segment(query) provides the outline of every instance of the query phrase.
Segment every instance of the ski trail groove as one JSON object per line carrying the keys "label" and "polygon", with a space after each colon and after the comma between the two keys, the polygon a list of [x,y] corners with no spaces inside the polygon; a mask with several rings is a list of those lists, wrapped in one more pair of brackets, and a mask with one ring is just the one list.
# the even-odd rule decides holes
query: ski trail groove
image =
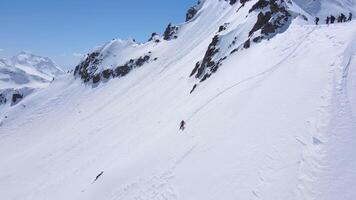
{"label": "ski trail groove", "polygon": [[187,120],[188,121],[189,121],[197,114],[204,109],[207,105],[211,103],[230,90],[242,84],[250,81],[263,76],[267,76],[272,73],[279,69],[284,62],[288,60],[292,55],[296,53],[299,48],[309,36],[313,32],[317,29],[316,28],[315,26],[310,32],[306,33],[304,37],[300,40],[302,40],[289,54],[276,64],[270,68],[264,71],[254,75],[246,78],[233,84],[230,86],[219,92],[208,100],[201,106],[195,110]]}

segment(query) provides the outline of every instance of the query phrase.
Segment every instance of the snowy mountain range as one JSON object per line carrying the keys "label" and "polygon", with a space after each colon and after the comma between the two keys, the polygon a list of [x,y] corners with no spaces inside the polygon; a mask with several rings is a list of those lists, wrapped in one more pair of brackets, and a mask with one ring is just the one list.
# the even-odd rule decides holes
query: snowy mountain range
{"label": "snowy mountain range", "polygon": [[9,104],[12,106],[16,104],[20,101],[26,96],[39,89],[47,87],[54,77],[58,76],[64,73],[62,69],[56,64],[48,58],[37,56],[32,54],[28,52],[23,51],[16,55],[9,61],[5,59],[0,59],[0,106],[5,104]]}
{"label": "snowy mountain range", "polygon": [[[201,0],[189,9],[184,23],[176,25],[170,23],[161,35],[154,32],[146,43],[117,39],[108,42],[88,53],[74,69],[72,74],[65,74],[50,60],[24,54],[15,57],[11,62],[2,60],[0,66],[1,74],[13,74],[0,79],[12,88],[18,85],[24,87],[31,83],[42,89],[34,92],[19,103],[0,110],[0,198],[12,200],[60,200],[64,199],[83,200],[93,199],[116,200],[160,200],[234,199],[249,200],[353,200],[356,195],[356,78],[356,21],[346,20],[341,23],[326,24],[326,17],[344,15],[356,12],[356,0]],[[314,24],[317,16],[321,19],[319,25]]]}

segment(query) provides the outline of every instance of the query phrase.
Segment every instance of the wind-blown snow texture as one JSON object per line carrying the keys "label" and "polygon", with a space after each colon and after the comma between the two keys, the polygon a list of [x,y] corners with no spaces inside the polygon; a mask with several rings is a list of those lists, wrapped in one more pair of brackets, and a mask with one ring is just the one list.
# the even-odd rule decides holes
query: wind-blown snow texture
{"label": "wind-blown snow texture", "polygon": [[[184,24],[172,25],[175,37],[166,40],[158,37],[142,45],[130,40],[113,40],[89,53],[76,68],[74,74],[60,76],[46,88],[38,91],[11,108],[0,113],[0,198],[13,200],[82,199],[128,200],[135,199],[175,199],[194,200],[198,199],[331,200],[353,200],[356,195],[356,82],[356,21],[339,24],[314,26],[313,18],[318,13],[328,13],[333,2],[349,2],[342,12],[346,14],[354,9],[354,1],[330,1],[304,7],[305,0],[291,1],[228,1],[206,0],[200,2]],[[182,119],[187,123],[184,131],[178,130]]]}

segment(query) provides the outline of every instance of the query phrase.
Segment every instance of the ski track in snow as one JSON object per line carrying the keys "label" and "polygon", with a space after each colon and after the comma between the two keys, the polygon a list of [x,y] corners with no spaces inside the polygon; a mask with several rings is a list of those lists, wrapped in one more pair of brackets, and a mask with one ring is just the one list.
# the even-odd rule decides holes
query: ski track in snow
{"label": "ski track in snow", "polygon": [[257,78],[263,78],[263,76],[267,76],[278,70],[279,66],[280,68],[284,62],[288,60],[292,55],[296,53],[299,48],[305,41],[308,37],[311,34],[315,31],[317,27],[315,27],[303,37],[302,36],[301,40],[297,46],[285,57],[275,65],[272,67],[264,71],[244,79],[235,83],[219,92],[208,100],[201,106],[194,111],[187,119],[187,121],[189,121],[195,116],[208,105],[223,95],[227,92],[236,87],[253,80]]}
{"label": "ski track in snow", "polygon": [[[301,199],[309,200],[328,199],[338,198],[344,194],[332,194],[329,190],[329,186],[319,185],[321,180],[326,177],[333,176],[329,170],[330,164],[335,161],[329,159],[335,159],[330,157],[330,148],[335,147],[340,148],[343,144],[339,142],[349,137],[347,134],[352,134],[356,129],[356,121],[353,115],[347,92],[348,87],[347,85],[349,74],[350,66],[355,56],[355,50],[356,40],[355,38],[343,53],[342,51],[338,57],[341,63],[334,63],[330,72],[329,90],[324,92],[325,93],[321,99],[321,105],[319,109],[319,118],[310,122],[311,138],[309,142],[303,143],[304,149],[300,165],[299,185],[298,186],[300,198]],[[342,47],[343,44],[335,40],[334,36],[329,36],[329,39],[333,42],[336,47]],[[350,143],[356,144],[356,138]],[[345,200],[351,198],[345,196]],[[337,149],[332,149],[331,151],[337,151]],[[340,66],[339,68],[335,68],[335,66]],[[328,181],[333,182],[333,180],[329,180]],[[335,187],[338,185],[335,185],[331,187]]]}
{"label": "ski track in snow", "polygon": [[110,199],[144,200],[174,200],[178,199],[178,194],[173,186],[170,182],[174,177],[174,172],[187,157],[193,152],[197,145],[193,145],[193,146],[187,149],[186,152],[181,155],[181,157],[178,157],[172,166],[167,170],[160,174],[155,175],[148,179],[139,179],[123,186],[119,191],[112,194]]}

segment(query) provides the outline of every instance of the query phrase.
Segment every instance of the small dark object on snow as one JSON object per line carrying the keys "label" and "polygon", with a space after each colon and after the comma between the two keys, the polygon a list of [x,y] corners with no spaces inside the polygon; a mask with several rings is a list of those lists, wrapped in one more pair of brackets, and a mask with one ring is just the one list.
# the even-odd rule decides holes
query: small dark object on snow
{"label": "small dark object on snow", "polygon": [[326,19],[326,24],[329,24],[330,23],[330,19],[329,15]]}
{"label": "small dark object on snow", "polygon": [[183,119],[180,124],[180,130],[184,131],[183,130],[185,129],[185,125],[186,123]]}
{"label": "small dark object on snow", "polygon": [[352,21],[352,16],[353,18],[352,14],[353,13],[349,13],[348,21]]}
{"label": "small dark object on snow", "polygon": [[94,181],[95,182],[96,181],[103,175],[104,171],[103,171],[99,173],[96,177]]}
{"label": "small dark object on snow", "polygon": [[197,86],[197,84],[195,84],[191,90],[190,93],[191,95],[193,93]]}
{"label": "small dark object on snow", "polygon": [[320,20],[320,18],[318,17],[316,17],[315,20],[316,25],[318,25]]}

